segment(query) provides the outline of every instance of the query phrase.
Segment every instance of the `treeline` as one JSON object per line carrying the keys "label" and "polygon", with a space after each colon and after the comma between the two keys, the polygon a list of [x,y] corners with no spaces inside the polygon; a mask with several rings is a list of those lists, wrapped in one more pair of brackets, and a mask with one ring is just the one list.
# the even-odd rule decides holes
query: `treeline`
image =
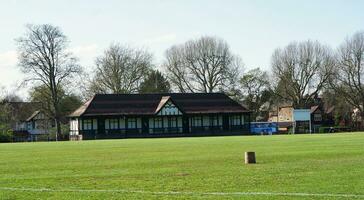
{"label": "treeline", "polygon": [[78,60],[68,49],[69,41],[60,28],[52,25],[28,25],[24,35],[16,40],[19,57],[19,65],[23,72],[28,75],[25,81],[34,85],[30,95],[32,100],[43,102],[50,117],[55,120],[58,134],[61,134],[60,122],[66,113],[61,103],[68,98],[73,98],[70,102],[77,102],[71,105],[79,105],[81,101],[87,99],[95,93],[152,93],[175,92],[224,92],[249,107],[253,112],[253,120],[264,120],[267,116],[267,112],[274,106],[286,103],[290,104],[297,108],[308,108],[319,94],[330,104],[335,105],[337,113],[345,117],[351,117],[352,111],[356,108],[362,120],[364,116],[363,106],[364,102],[364,32],[359,32],[345,39],[335,48],[310,40],[298,42],[293,42],[282,48],[276,49],[272,54],[270,70],[266,71],[259,68],[244,71],[244,65],[240,56],[233,53],[227,42],[220,38],[206,36],[175,45],[166,50],[163,63],[158,66],[154,62],[152,53],[144,49],[138,49],[116,43],[111,44],[104,52],[95,59],[95,70],[90,74],[86,74]]}

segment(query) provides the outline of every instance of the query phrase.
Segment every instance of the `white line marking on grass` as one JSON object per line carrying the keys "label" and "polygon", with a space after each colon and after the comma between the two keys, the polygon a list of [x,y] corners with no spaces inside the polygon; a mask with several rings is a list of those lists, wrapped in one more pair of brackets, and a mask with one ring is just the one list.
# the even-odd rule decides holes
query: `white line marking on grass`
{"label": "white line marking on grass", "polygon": [[62,189],[40,188],[20,188],[4,187],[0,187],[0,190],[17,191],[41,192],[87,192],[85,193],[93,192],[98,193],[96,192],[104,193],[102,192],[119,193],[136,193],[143,194],[166,195],[202,195],[225,196],[301,196],[324,197],[335,197],[356,198],[364,198],[364,194],[341,194],[319,193],[295,193],[273,192],[196,192],[172,191],[158,192],[139,190],[135,190],[113,189],[108,190],[98,189]]}

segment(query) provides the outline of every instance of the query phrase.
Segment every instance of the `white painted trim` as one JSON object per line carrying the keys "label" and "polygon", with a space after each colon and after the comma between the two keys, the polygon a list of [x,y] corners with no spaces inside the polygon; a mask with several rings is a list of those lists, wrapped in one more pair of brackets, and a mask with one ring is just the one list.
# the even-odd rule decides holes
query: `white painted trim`
{"label": "white painted trim", "polygon": [[[168,100],[158,112],[157,115],[160,116],[177,115],[182,115],[182,113],[174,103],[170,100]],[[171,105],[171,107],[167,108],[166,109],[166,105]]]}

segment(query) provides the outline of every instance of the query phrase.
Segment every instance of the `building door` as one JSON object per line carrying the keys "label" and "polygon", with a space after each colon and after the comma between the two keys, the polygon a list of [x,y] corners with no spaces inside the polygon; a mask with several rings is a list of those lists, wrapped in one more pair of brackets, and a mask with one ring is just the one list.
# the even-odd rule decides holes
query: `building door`
{"label": "building door", "polygon": [[144,134],[148,134],[149,132],[149,119],[146,117],[142,117],[142,133]]}
{"label": "building door", "polygon": [[105,134],[105,120],[104,118],[101,118],[97,119],[97,121],[98,122],[97,125],[98,125],[97,132],[99,134]]}
{"label": "building door", "polygon": [[182,121],[183,133],[189,133],[189,118],[185,116],[183,116]]}
{"label": "building door", "polygon": [[225,131],[229,130],[229,116],[227,115],[223,115],[222,122],[223,130]]}

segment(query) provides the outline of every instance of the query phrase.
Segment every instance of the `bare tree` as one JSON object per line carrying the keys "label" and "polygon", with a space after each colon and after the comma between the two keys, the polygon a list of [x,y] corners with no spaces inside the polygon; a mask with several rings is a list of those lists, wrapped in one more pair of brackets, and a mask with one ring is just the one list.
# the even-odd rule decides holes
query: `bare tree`
{"label": "bare tree", "polygon": [[167,76],[172,85],[180,92],[209,92],[207,93],[215,92],[219,90],[227,90],[231,85],[235,85],[235,83],[243,66],[240,58],[231,54],[228,44],[226,42],[220,39],[212,37],[203,37],[199,39],[189,41],[181,45],[174,46],[166,51],[166,60],[163,67],[166,69]]}
{"label": "bare tree", "polygon": [[346,39],[346,40],[339,48],[337,54],[337,64],[335,76],[334,75],[331,84],[337,93],[344,97],[348,103],[349,103],[360,112],[361,120],[364,120],[364,60],[364,32],[358,32],[351,37]]}
{"label": "bare tree", "polygon": [[290,44],[283,49],[278,49],[273,53],[272,60],[272,67],[273,75],[277,84],[276,87],[276,92],[281,99],[292,103],[294,107],[299,108],[307,107],[309,103],[323,88],[327,83],[331,75],[332,75],[335,62],[333,58],[331,49],[328,47],[320,44],[319,42],[305,41],[306,42],[294,43],[296,42]]}
{"label": "bare tree", "polygon": [[21,97],[17,95],[15,90],[9,90],[4,87],[0,86],[0,103],[13,102],[23,102],[23,101],[22,97]]}
{"label": "bare tree", "polygon": [[17,39],[18,50],[19,54],[19,64],[23,72],[28,75],[27,81],[37,82],[41,84],[45,85],[50,94],[52,103],[52,109],[53,111],[52,116],[55,121],[57,132],[57,139],[61,133],[59,100],[59,89],[63,84],[67,84],[75,74],[81,71],[81,67],[77,64],[77,60],[71,53],[67,51],[68,43],[67,38],[59,28],[48,24],[43,25],[27,25],[27,30],[24,36]]}
{"label": "bare tree", "polygon": [[117,44],[112,44],[104,53],[103,55],[96,59],[96,65],[97,67],[95,72],[94,77],[91,82],[90,90],[94,93],[134,93],[138,92],[139,87],[142,82],[146,77],[148,75],[148,71],[152,68],[152,55],[144,50],[140,50],[134,49]]}

